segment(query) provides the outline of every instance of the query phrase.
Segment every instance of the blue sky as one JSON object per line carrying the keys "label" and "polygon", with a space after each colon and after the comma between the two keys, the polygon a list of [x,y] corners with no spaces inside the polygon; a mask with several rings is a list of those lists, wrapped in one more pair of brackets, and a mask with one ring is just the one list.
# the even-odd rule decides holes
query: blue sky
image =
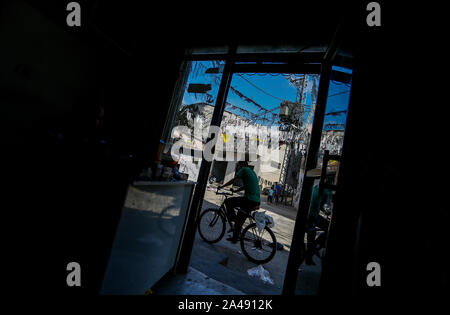
{"label": "blue sky", "polygon": [[[282,74],[234,74],[232,78],[231,86],[260,105],[269,110],[279,107],[282,100],[296,101],[297,91]],[[213,89],[208,93],[213,96],[212,103],[213,105],[217,95],[221,74],[205,74],[205,69],[215,66],[210,62],[204,61],[202,62],[197,62],[195,67],[193,67],[187,83],[211,83]],[[329,88],[329,96],[326,113],[338,111],[347,110],[350,93],[338,94],[349,90],[349,86],[331,81]],[[227,102],[251,112],[258,114],[261,113],[255,105],[248,102],[237,95],[230,89],[228,95]],[[184,105],[199,102],[205,100],[205,95],[189,93],[186,90],[183,101]],[[346,114],[335,116],[329,115],[325,116],[325,124],[330,123],[334,123],[341,124],[345,123]],[[351,73],[351,70],[333,66],[333,70]],[[307,106],[311,104],[310,93],[306,101]],[[243,115],[240,111],[230,110],[230,108],[225,108],[239,115]],[[270,96],[261,91],[262,90],[273,96]],[[278,109],[273,113],[279,113]]]}

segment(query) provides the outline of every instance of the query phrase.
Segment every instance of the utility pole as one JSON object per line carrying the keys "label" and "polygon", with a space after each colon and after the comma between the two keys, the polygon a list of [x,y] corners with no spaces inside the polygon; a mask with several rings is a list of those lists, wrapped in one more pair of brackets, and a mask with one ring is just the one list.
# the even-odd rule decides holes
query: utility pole
{"label": "utility pole", "polygon": [[[288,183],[288,179],[294,168],[300,168],[297,162],[297,156],[299,152],[299,147],[295,148],[294,145],[302,127],[303,119],[305,112],[305,106],[307,95],[307,91],[308,79],[307,75],[303,75],[298,78],[289,80],[298,88],[297,99],[296,103],[290,103],[290,108],[288,104],[283,102],[280,106],[280,111],[283,112],[283,107],[288,106],[289,110],[286,116],[281,119],[282,126],[282,130],[287,133],[286,142],[286,148],[280,172],[280,177],[279,184],[283,195],[286,195],[286,192],[293,191],[294,187]],[[282,116],[280,112],[280,119]],[[284,201],[286,204],[286,199]]]}

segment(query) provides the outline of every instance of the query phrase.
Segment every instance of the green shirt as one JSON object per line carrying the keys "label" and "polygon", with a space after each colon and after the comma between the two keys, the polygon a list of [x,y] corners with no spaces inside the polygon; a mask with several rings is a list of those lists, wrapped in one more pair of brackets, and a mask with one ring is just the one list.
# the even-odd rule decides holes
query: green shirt
{"label": "green shirt", "polygon": [[245,188],[245,192],[244,197],[245,197],[250,200],[256,202],[260,202],[260,190],[259,186],[258,179],[254,171],[248,167],[243,167],[237,172],[236,177],[242,180]]}

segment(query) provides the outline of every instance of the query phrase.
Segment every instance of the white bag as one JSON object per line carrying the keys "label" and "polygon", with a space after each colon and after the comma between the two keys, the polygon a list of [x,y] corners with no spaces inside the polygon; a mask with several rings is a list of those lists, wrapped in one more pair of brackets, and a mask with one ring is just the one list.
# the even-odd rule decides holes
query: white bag
{"label": "white bag", "polygon": [[263,230],[266,225],[271,228],[274,226],[274,221],[272,217],[265,214],[266,211],[262,212],[255,212],[254,214],[254,218],[259,231],[260,232]]}
{"label": "white bag", "polygon": [[274,284],[274,282],[270,277],[270,275],[268,271],[264,269],[262,265],[258,265],[257,267],[252,268],[247,271],[249,275],[253,277],[257,277],[261,279],[264,283]]}

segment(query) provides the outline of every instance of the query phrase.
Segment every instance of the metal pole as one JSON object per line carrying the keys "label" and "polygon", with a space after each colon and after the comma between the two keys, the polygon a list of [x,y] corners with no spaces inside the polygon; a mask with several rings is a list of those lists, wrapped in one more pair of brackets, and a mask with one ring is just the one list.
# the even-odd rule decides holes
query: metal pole
{"label": "metal pole", "polygon": [[[179,260],[175,272],[180,273],[185,273],[187,272],[194,243],[198,216],[201,210],[206,189],[208,178],[212,162],[204,159],[203,157],[198,176],[197,182],[188,216],[187,223]],[[220,126],[225,106],[227,95],[231,81],[233,64],[234,64],[234,57],[236,50],[236,45],[230,48],[224,68],[215,106],[211,121],[210,126]],[[207,141],[212,140],[209,137]]]}
{"label": "metal pole", "polygon": [[327,100],[328,98],[328,92],[331,75],[332,62],[338,45],[342,29],[344,18],[342,18],[337,27],[332,40],[325,54],[321,69],[319,89],[310,139],[309,146],[306,158],[301,197],[298,209],[295,223],[291,249],[288,260],[282,294],[285,295],[294,295],[295,291],[298,274],[298,270],[304,258],[305,252],[304,236],[306,231],[306,226],[309,209],[314,178],[307,176],[308,172],[316,167],[317,161],[317,155],[319,150]]}
{"label": "metal pole", "polygon": [[289,256],[282,295],[293,295],[295,292],[296,282],[298,274],[298,270],[304,258],[304,237],[312,190],[312,186],[314,182],[314,178],[306,176],[309,170],[314,169],[316,166],[322,131],[325,113],[332,64],[329,60],[325,60],[322,65],[322,69],[320,77],[319,90],[312,128],[306,160],[304,176],[300,202],[295,223],[291,249]]}

